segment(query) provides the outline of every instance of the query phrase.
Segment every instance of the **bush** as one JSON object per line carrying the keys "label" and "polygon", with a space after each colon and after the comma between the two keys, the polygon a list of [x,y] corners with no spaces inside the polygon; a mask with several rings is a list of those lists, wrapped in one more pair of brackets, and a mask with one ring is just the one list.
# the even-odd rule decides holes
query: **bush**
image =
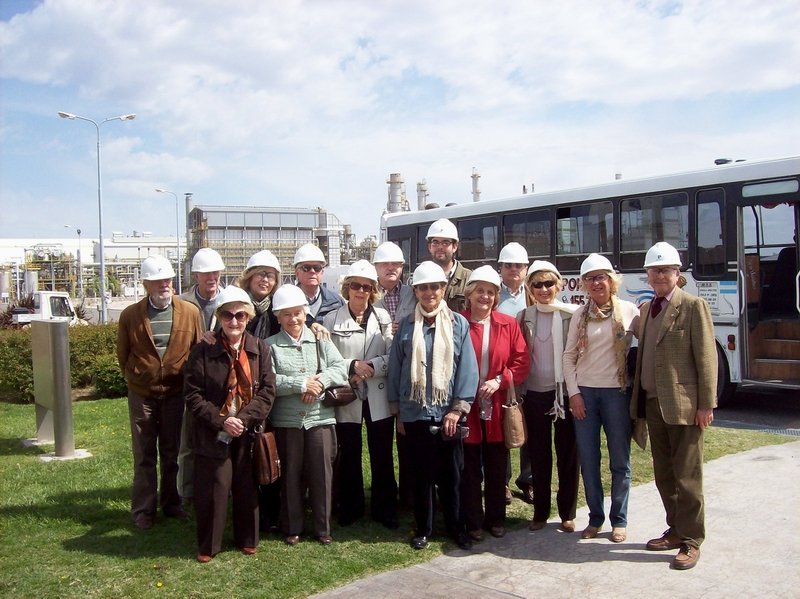
{"label": "bush", "polygon": [[109,355],[116,355],[116,343],[118,327],[117,323],[111,323],[106,325],[77,326],[69,328],[70,362],[71,379],[73,387],[85,387],[91,385],[95,377],[96,362],[99,357]]}
{"label": "bush", "polygon": [[111,398],[125,396],[127,393],[127,385],[122,373],[117,362],[116,356],[112,354],[97,356],[94,366],[94,381],[95,389],[98,395],[105,398]]}
{"label": "bush", "polygon": [[29,329],[7,330],[0,331],[0,399],[17,402],[33,402],[33,373],[31,343],[31,333]]}

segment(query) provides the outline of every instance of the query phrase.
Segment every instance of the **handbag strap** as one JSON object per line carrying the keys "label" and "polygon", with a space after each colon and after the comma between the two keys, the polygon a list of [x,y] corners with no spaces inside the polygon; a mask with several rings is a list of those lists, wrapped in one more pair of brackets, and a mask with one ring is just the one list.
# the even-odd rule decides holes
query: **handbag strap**
{"label": "handbag strap", "polygon": [[321,351],[320,346],[319,339],[315,339],[316,352],[317,362],[317,374],[322,372],[321,361]]}

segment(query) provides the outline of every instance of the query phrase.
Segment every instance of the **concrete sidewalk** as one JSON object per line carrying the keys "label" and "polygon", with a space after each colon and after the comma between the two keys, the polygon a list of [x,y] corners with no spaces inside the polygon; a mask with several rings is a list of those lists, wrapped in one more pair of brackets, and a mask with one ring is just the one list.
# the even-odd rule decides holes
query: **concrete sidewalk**
{"label": "concrete sidewalk", "polygon": [[[378,598],[448,597],[457,599],[515,597],[557,598],[566,597],[616,598],[621,597],[745,597],[800,598],[800,442],[764,447],[715,460],[704,466],[707,540],[703,545],[699,563],[692,571],[671,571],[669,564],[676,551],[650,552],[643,548],[648,539],[659,536],[665,528],[663,508],[654,483],[634,487],[630,496],[628,538],[623,544],[610,543],[608,526],[595,540],[580,541],[579,533],[559,533],[555,519],[541,532],[513,531],[501,539],[488,538],[469,551],[454,550],[427,563],[372,576],[314,597]],[[578,511],[576,523],[579,532],[588,522],[587,508]]]}

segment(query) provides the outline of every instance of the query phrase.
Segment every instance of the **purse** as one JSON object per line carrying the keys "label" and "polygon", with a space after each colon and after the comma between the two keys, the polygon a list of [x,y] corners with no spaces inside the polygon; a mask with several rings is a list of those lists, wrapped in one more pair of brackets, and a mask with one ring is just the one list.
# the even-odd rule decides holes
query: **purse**
{"label": "purse", "polygon": [[252,439],[251,452],[255,483],[261,485],[267,485],[275,482],[279,479],[281,472],[281,465],[275,435],[273,431],[260,424],[255,427],[252,433]]}
{"label": "purse", "polygon": [[512,377],[507,393],[507,399],[503,406],[503,429],[505,445],[509,449],[518,448],[525,444],[527,434],[524,416],[521,407],[523,400],[517,398],[515,389]]}
{"label": "purse", "polygon": [[[326,407],[342,407],[347,405],[354,401],[357,397],[355,392],[349,384],[344,386],[338,386],[325,389],[323,393],[322,405]],[[321,354],[319,340],[316,341],[317,363],[317,373],[322,372],[321,361]]]}

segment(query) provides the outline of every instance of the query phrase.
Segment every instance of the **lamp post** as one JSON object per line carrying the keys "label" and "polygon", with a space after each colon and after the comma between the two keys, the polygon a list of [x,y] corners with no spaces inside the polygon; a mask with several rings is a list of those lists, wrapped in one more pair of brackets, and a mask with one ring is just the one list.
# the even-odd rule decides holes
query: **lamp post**
{"label": "lamp post", "polygon": [[100,133],[100,126],[110,121],[118,120],[122,121],[133,120],[136,114],[129,114],[107,118],[99,123],[91,119],[70,113],[59,111],[58,115],[62,118],[73,120],[77,119],[91,123],[95,126],[96,130],[97,162],[97,185],[98,207],[99,236],[100,256],[100,289],[101,301],[100,320],[101,324],[107,324],[108,318],[106,292],[105,264],[104,253],[103,224],[102,209],[101,186]]}
{"label": "lamp post", "polygon": [[181,285],[181,265],[180,246],[179,207],[177,194],[168,190],[159,188],[155,188],[155,191],[159,193],[172,194],[175,200],[176,224],[176,238],[177,260],[177,293],[179,296],[182,292]]}
{"label": "lamp post", "polygon": [[[78,298],[83,299],[84,295],[83,290],[83,278],[82,273],[81,250],[81,229],[76,227],[77,239],[78,237],[77,260],[78,282]],[[72,225],[66,224],[63,226],[66,228],[72,228]]]}

